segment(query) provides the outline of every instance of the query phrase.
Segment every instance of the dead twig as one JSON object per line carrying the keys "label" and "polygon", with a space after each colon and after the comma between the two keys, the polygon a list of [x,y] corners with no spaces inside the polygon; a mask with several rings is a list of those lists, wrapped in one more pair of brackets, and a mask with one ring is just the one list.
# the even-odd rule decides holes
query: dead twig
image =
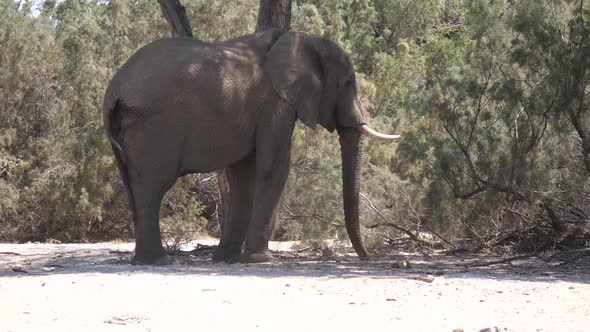
{"label": "dead twig", "polygon": [[412,201],[409,195],[405,195],[407,199],[408,205],[411,211],[414,218],[418,221],[419,225],[427,231],[434,235],[447,244],[453,248],[457,248],[454,244],[444,238],[439,234],[424,224],[421,217],[419,213],[414,207],[412,203]]}
{"label": "dead twig", "polygon": [[12,270],[13,272],[22,273],[29,273],[29,272],[20,267],[13,267]]}
{"label": "dead twig", "polygon": [[367,204],[383,221],[383,225],[394,228],[400,231],[409,236],[409,238],[418,243],[432,247],[434,244],[428,241],[423,240],[419,238],[409,230],[388,221],[387,219],[381,212],[368,198],[365,194],[361,193],[360,192],[360,196],[365,200]]}

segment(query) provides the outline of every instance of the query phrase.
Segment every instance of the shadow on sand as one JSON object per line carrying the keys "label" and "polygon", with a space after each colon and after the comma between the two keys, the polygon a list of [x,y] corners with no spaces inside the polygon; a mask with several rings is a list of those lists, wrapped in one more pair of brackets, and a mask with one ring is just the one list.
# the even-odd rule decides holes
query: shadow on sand
{"label": "shadow on sand", "polygon": [[252,264],[241,264],[211,263],[210,249],[196,252],[183,252],[174,256],[176,263],[165,266],[131,265],[132,251],[116,249],[108,244],[86,246],[82,245],[44,245],[38,246],[14,244],[0,246],[0,278],[10,277],[43,276],[58,274],[125,274],[146,273],[166,275],[194,275],[253,276],[263,278],[296,277],[325,278],[400,278],[431,282],[438,277],[453,278],[476,278],[546,282],[565,281],[579,283],[590,283],[590,249],[564,254],[556,253],[533,256],[525,255],[510,259],[475,255],[449,255],[439,254],[431,255],[381,254],[373,255],[369,261],[364,262],[352,255],[337,255],[330,257],[321,257],[312,253],[295,253],[291,251],[282,251],[274,252],[276,259],[274,263]]}

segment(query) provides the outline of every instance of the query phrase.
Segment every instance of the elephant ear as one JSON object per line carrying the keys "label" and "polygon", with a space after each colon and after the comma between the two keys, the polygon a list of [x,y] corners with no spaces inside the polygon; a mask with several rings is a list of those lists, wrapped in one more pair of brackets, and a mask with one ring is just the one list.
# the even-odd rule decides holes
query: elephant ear
{"label": "elephant ear", "polygon": [[296,109],[298,118],[310,128],[314,128],[318,122],[320,101],[323,87],[322,59],[315,38],[302,33],[292,32],[287,32],[272,46],[265,59],[264,68],[266,74],[270,79],[274,89],[279,96]]}

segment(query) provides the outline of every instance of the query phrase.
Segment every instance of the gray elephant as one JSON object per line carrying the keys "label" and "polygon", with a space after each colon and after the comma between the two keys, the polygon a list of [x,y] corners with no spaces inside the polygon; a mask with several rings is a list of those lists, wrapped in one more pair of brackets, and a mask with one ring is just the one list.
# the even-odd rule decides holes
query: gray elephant
{"label": "gray elephant", "polygon": [[265,262],[272,258],[268,248],[272,216],[287,178],[290,161],[291,138],[296,118],[312,129],[318,124],[330,131],[338,130],[342,152],[345,222],[348,235],[357,254],[362,258],[368,257],[360,236],[358,203],[360,166],[362,149],[362,132],[379,138],[392,139],[396,136],[376,133],[365,125],[351,61],[340,46],[330,40],[295,32],[269,30],[214,44],[188,38],[175,38],[156,41],[137,51],[112,78],[104,97],[104,125],[115,154],[119,171],[128,191],[135,224],[136,247],[134,260],[138,263],[161,264],[169,260],[162,245],[159,224],[159,210],[163,196],[179,177],[190,173],[209,172],[226,168],[231,191],[229,219],[225,224],[219,245],[213,255],[213,261]]}

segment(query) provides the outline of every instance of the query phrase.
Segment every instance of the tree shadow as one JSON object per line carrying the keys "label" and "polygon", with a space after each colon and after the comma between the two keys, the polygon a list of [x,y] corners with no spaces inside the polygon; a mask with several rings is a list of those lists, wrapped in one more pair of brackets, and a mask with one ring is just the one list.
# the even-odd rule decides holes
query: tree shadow
{"label": "tree shadow", "polygon": [[488,256],[472,255],[445,255],[440,253],[431,255],[397,254],[390,253],[373,255],[369,261],[362,261],[352,254],[337,255],[324,257],[313,252],[297,253],[290,251],[280,251],[274,252],[277,261],[271,263],[253,264],[243,264],[211,263],[211,251],[183,252],[174,256],[175,264],[164,266],[131,265],[133,251],[125,249],[118,250],[109,245],[86,247],[76,247],[76,245],[46,245],[36,249],[20,245],[0,246],[0,277],[45,276],[59,274],[124,274],[147,273],[164,275],[231,276],[251,276],[263,278],[299,277],[320,278],[412,279],[428,283],[438,278],[469,278],[530,281],[551,283],[561,281],[580,283],[586,284],[590,283],[590,250],[580,251],[575,255],[522,256],[511,260]]}

